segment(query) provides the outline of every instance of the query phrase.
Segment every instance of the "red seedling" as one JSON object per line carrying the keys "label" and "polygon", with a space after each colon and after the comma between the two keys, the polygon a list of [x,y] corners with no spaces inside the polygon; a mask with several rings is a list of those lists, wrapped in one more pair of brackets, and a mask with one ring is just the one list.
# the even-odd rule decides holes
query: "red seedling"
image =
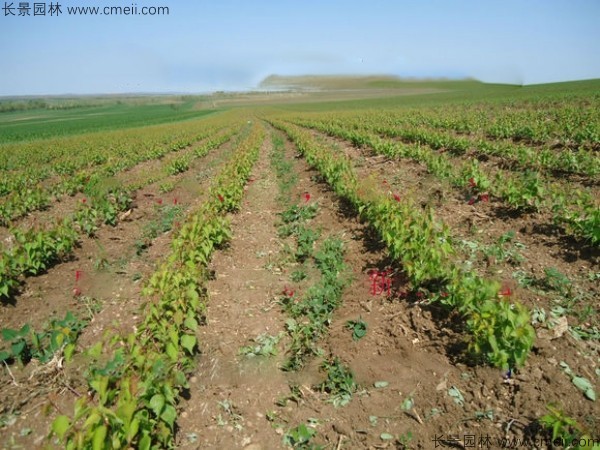
{"label": "red seedling", "polygon": [[87,201],[87,200],[84,196],[84,199],[83,197],[81,201],[84,205]]}
{"label": "red seedling", "polygon": [[512,291],[511,291],[510,287],[506,286],[499,292],[499,295],[504,296],[510,296],[512,295]]}
{"label": "red seedling", "polygon": [[473,205],[476,201],[476,197],[471,197],[468,202],[468,205]]}
{"label": "red seedling", "polygon": [[482,194],[479,196],[479,200],[483,202],[489,202],[489,194],[485,193],[487,194]]}
{"label": "red seedling", "polygon": [[291,298],[294,296],[295,292],[294,290],[285,286],[283,291],[282,292],[283,295],[289,298]]}
{"label": "red seedling", "polygon": [[401,198],[399,194],[395,193],[394,192],[393,196],[396,201],[399,202],[401,201]]}
{"label": "red seedling", "polygon": [[178,199],[175,197],[173,200],[173,204],[176,205],[178,204]]}
{"label": "red seedling", "polygon": [[157,201],[158,205],[162,205],[163,201],[162,199],[158,199]]}
{"label": "red seedling", "polygon": [[76,287],[74,287],[72,293],[73,291],[73,297],[77,297],[81,296],[82,293],[80,288]]}
{"label": "red seedling", "polygon": [[80,270],[76,270],[75,273],[75,278],[76,284],[81,279],[82,275],[83,272]]}
{"label": "red seedling", "polygon": [[305,192],[303,196],[306,204],[307,203],[310,201],[311,196],[307,191],[306,194]]}
{"label": "red seedling", "polygon": [[469,185],[471,188],[475,188],[477,186],[477,182],[476,184],[474,177],[470,177],[468,181]]}
{"label": "red seedling", "polygon": [[221,203],[225,202],[224,201],[224,197],[220,194],[218,194],[218,198]]}
{"label": "red seedling", "polygon": [[374,269],[370,269],[368,273],[369,273],[369,278],[371,283],[370,290],[371,295],[375,296],[377,295],[384,294],[391,295],[392,279],[390,275],[392,274],[392,270],[388,269],[381,271]]}

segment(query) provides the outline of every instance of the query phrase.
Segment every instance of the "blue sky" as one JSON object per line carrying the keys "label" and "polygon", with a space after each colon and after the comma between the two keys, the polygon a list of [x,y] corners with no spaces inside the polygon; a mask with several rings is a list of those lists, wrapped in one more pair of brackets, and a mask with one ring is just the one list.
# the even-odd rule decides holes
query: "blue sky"
{"label": "blue sky", "polygon": [[[600,77],[600,0],[410,0],[309,0],[299,1],[233,0],[185,2],[178,0],[121,1],[57,0],[63,10],[60,16],[30,17],[6,16],[0,9],[0,95],[85,93],[158,92],[201,92],[214,90],[251,88],[268,74],[393,74],[402,76],[461,77],[468,76],[491,82],[530,84]],[[66,14],[66,8],[74,6],[130,6],[135,3],[139,9],[143,6],[169,6],[169,16],[75,16]]]}

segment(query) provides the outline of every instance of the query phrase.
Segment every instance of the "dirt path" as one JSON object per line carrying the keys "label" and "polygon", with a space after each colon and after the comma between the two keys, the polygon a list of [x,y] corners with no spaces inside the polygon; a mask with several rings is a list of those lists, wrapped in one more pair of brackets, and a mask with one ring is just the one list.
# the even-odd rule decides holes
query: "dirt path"
{"label": "dirt path", "polygon": [[202,351],[199,365],[191,381],[189,400],[185,402],[178,422],[180,448],[241,448],[253,442],[272,442],[278,436],[264,426],[264,413],[270,409],[282,386],[286,386],[285,376],[276,368],[276,360],[239,362],[239,347],[251,344],[251,339],[263,333],[275,335],[283,329],[284,318],[274,300],[285,284],[283,274],[277,267],[268,264],[275,260],[281,249],[275,226],[277,219],[277,205],[274,200],[277,184],[269,163],[270,141],[266,140],[253,172],[254,182],[250,183],[240,213],[232,216],[233,238],[230,247],[214,256],[211,266],[215,273],[215,279],[208,284],[209,298],[207,313],[207,324],[201,328],[199,340]]}

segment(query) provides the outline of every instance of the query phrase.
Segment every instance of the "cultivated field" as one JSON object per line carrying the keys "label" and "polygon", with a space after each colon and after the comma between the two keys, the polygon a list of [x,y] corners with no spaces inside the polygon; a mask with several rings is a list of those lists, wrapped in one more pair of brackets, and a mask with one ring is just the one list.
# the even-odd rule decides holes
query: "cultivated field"
{"label": "cultivated field", "polygon": [[304,77],[278,80],[296,91],[199,97],[52,99],[45,103],[19,102],[0,108],[0,324],[0,441],[4,448],[147,449],[399,448],[404,449],[461,448],[600,449],[599,365],[600,197],[600,81],[521,87],[464,82],[402,82],[388,78],[342,79]]}

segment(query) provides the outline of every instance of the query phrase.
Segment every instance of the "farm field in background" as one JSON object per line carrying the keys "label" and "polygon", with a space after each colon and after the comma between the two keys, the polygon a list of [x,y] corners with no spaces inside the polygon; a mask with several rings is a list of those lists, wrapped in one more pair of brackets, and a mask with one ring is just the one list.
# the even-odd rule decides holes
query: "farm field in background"
{"label": "farm field in background", "polygon": [[599,366],[600,232],[600,80],[522,87],[465,81],[402,81],[380,77],[277,77],[264,80],[263,92],[193,96],[18,99],[0,103],[0,431],[1,448],[250,448],[473,448],[600,448]]}

